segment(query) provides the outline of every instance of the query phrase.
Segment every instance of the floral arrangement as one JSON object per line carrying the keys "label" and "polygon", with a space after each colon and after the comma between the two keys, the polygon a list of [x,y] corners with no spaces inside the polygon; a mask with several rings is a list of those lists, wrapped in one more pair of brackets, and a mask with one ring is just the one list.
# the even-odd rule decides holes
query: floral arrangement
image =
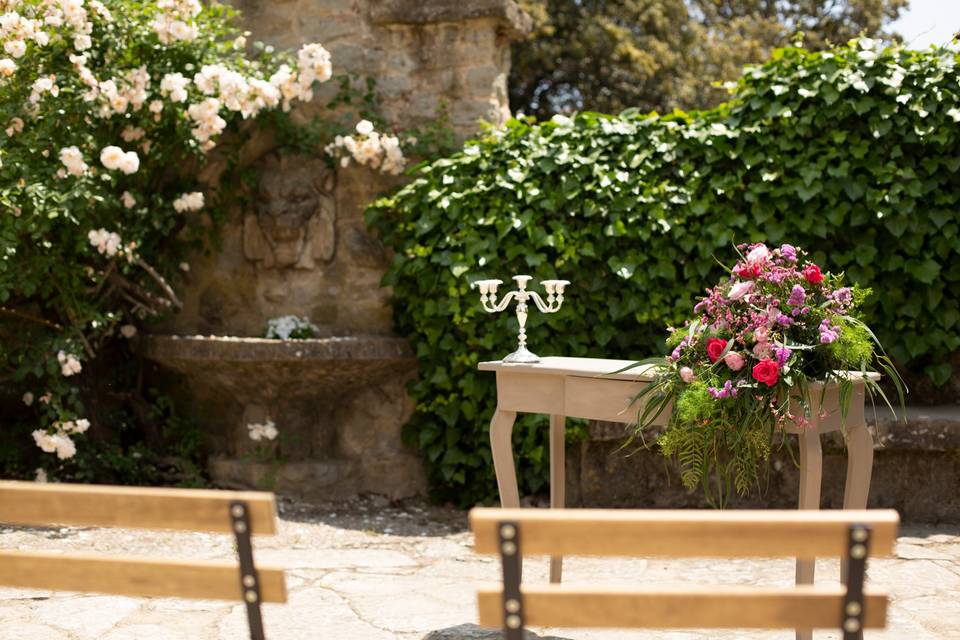
{"label": "floral arrangement", "polygon": [[641,406],[638,428],[639,436],[665,411],[672,409],[666,427],[656,440],[662,454],[679,461],[682,483],[690,490],[701,484],[709,500],[721,506],[733,488],[742,496],[758,483],[760,462],[767,460],[776,435],[788,424],[804,425],[823,412],[822,395],[810,392],[814,382],[835,382],[840,388],[841,416],[847,415],[854,377],[861,379],[871,397],[878,396],[890,404],[877,382],[865,375],[868,370],[879,369],[894,382],[903,404],[903,387],[898,373],[869,328],[859,319],[858,308],[871,290],[843,284],[843,275],[824,273],[802,250],[786,243],[772,250],[763,244],[739,245],[740,257],[728,278],[716,286],[694,307],[695,317],[687,321],[682,330],[671,328],[667,342],[672,354],[636,364],[650,366],[656,377],[638,396]]}
{"label": "floral arrangement", "polygon": [[315,325],[305,316],[301,318],[294,315],[288,315],[275,318],[269,319],[267,323],[266,338],[273,339],[287,340],[308,339],[315,338],[320,329]]}
{"label": "floral arrangement", "polygon": [[[248,39],[238,24],[236,11],[221,2],[192,0],[0,0],[0,321],[0,381],[15,384],[33,413],[29,419],[39,448],[66,460],[75,454],[74,441],[93,417],[84,406],[80,390],[89,364],[105,352],[124,352],[124,340],[135,336],[137,324],[181,305],[173,285],[188,272],[187,251],[203,246],[225,214],[230,189],[211,189],[237,161],[240,147],[252,133],[249,121],[266,115],[274,125],[299,102],[312,101],[316,87],[332,78],[332,57],[320,43],[307,44],[295,52],[280,52]],[[392,136],[379,137],[379,165],[393,171],[403,164],[402,153]]]}

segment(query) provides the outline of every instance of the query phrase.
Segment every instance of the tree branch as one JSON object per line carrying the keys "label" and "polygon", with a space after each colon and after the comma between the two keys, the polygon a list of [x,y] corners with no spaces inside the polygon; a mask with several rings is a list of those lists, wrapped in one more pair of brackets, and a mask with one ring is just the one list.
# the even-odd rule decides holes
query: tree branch
{"label": "tree branch", "polygon": [[137,258],[136,264],[145,270],[158,284],[165,293],[172,304],[179,309],[183,309],[183,305],[176,295],[174,291],[160,274],[150,265],[141,258]]}
{"label": "tree branch", "polygon": [[62,331],[63,327],[60,325],[34,315],[12,309],[5,307],[0,307],[0,313],[34,322],[46,326],[55,330]]}

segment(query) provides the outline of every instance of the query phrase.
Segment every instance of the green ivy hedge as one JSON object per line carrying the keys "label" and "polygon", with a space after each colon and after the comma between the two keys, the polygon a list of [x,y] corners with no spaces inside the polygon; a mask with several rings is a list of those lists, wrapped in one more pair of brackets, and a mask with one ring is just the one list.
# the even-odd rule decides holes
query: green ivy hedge
{"label": "green ivy hedge", "polygon": [[[609,116],[590,112],[541,124],[518,120],[467,144],[461,153],[421,166],[410,185],[371,206],[367,218],[397,254],[384,283],[393,287],[396,330],[412,339],[420,362],[420,377],[410,388],[417,405],[405,435],[422,450],[437,497],[467,504],[496,496],[486,427],[496,401],[493,375],[475,371],[479,361],[501,357],[514,347],[515,321],[508,313],[486,316],[470,281],[519,273],[572,280],[564,310],[551,317],[532,312],[529,324],[531,349],[536,353],[634,358],[662,351],[665,325],[682,321],[705,286],[722,275],[720,263],[733,263],[735,242],[788,242],[807,248],[818,263],[876,291],[865,313],[896,361],[942,385],[952,374],[948,356],[960,347],[960,214],[960,86],[953,51],[885,49],[865,39],[821,54],[792,47],[777,51],[766,65],[746,70],[728,103],[708,112]],[[542,422],[517,421],[521,491],[538,491],[546,483],[547,444]]]}

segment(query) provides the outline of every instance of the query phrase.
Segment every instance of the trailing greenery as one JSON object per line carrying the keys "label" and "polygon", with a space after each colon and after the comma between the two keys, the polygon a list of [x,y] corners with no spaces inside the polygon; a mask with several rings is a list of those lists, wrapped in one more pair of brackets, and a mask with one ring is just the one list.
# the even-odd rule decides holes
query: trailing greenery
{"label": "trailing greenery", "polygon": [[[768,64],[745,71],[728,103],[707,112],[614,116],[585,113],[540,124],[518,120],[465,145],[462,153],[422,166],[409,186],[371,206],[367,217],[397,254],[384,283],[393,287],[396,329],[413,340],[420,363],[420,378],[409,387],[417,405],[405,435],[422,450],[437,497],[469,503],[496,495],[486,430],[496,397],[493,376],[475,371],[478,361],[500,358],[512,348],[516,321],[507,315],[487,316],[469,282],[519,273],[572,280],[563,311],[550,316],[532,313],[528,323],[531,349],[538,354],[636,358],[663,352],[662,327],[681,323],[704,288],[723,274],[717,261],[732,263],[734,242],[794,243],[807,247],[811,259],[876,292],[861,309],[897,363],[942,385],[951,375],[950,354],[960,348],[960,215],[960,96],[955,53],[945,50],[909,51],[863,40],[822,53],[792,47],[776,51]],[[519,477],[525,492],[540,490],[546,479],[546,432],[530,419],[518,421]]]}

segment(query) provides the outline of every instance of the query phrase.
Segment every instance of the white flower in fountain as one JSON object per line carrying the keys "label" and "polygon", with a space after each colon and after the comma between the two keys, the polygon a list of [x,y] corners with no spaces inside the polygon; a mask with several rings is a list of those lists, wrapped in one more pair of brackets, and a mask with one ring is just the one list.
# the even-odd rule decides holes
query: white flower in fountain
{"label": "white flower in fountain", "polygon": [[293,315],[287,315],[268,320],[265,337],[268,338],[285,340],[298,339],[309,339],[315,337],[320,329],[315,325],[305,316],[301,318]]}
{"label": "white flower in fountain", "polygon": [[248,434],[251,440],[258,441],[264,440],[273,441],[278,435],[278,431],[274,422],[268,418],[264,423],[252,423],[247,425],[248,430]]}

